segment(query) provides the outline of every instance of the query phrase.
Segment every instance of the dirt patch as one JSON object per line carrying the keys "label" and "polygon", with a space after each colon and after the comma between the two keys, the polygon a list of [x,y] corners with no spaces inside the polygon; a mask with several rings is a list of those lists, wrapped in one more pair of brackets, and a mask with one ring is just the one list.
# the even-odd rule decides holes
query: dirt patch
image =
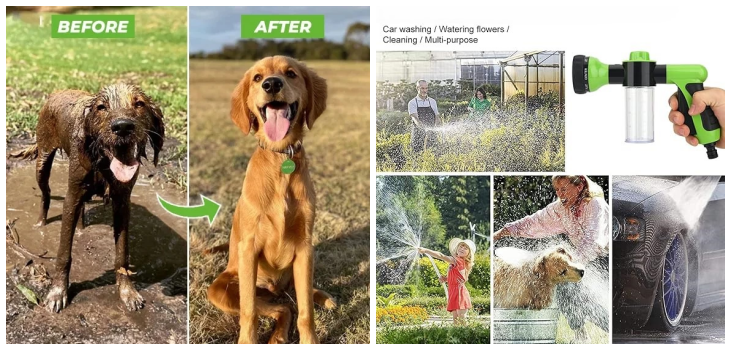
{"label": "dirt patch", "polygon": [[187,343],[187,222],[164,211],[157,202],[156,193],[173,203],[185,203],[185,194],[175,186],[161,181],[161,170],[152,168],[150,164],[143,165],[132,195],[130,230],[130,257],[136,286],[146,301],[145,308],[136,312],[128,312],[119,300],[114,273],[114,244],[111,205],[105,205],[100,198],[86,204],[86,229],[75,235],[72,256],[68,306],[58,314],[53,314],[42,307],[31,304],[16,286],[21,285],[33,290],[42,303],[53,276],[54,261],[33,256],[27,253],[54,257],[58,248],[63,202],[67,187],[68,161],[57,154],[51,176],[52,199],[46,227],[32,227],[38,217],[40,194],[35,178],[34,161],[6,162],[6,216],[13,229],[6,232],[6,343]]}

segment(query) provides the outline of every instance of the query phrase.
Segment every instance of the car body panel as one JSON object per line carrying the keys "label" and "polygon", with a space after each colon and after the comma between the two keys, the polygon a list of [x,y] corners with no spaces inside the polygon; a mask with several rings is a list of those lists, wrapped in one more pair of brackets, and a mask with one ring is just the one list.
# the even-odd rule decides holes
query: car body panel
{"label": "car body panel", "polygon": [[694,310],[700,310],[708,308],[725,301],[725,210],[725,183],[720,183],[716,188],[710,200],[701,217],[696,237],[704,237],[698,241],[701,247],[700,266],[698,280],[698,295]]}

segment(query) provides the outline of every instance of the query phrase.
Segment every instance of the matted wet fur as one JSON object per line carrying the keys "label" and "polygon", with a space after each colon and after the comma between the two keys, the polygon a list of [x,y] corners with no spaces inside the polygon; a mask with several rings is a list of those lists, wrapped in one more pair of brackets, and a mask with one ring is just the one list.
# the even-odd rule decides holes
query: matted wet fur
{"label": "matted wet fur", "polygon": [[[271,303],[273,297],[293,287],[296,294],[298,314],[297,324],[301,343],[317,343],[314,320],[314,302],[329,309],[336,306],[335,300],[328,293],[313,288],[314,258],[312,235],[315,216],[315,192],[308,170],[305,151],[301,144],[305,124],[310,129],[326,108],[327,88],[325,80],[297,60],[282,55],[261,59],[247,71],[232,95],[231,116],[235,124],[247,135],[253,129],[260,144],[249,161],[241,195],[235,210],[229,244],[229,258],[227,267],[208,288],[208,298],[213,305],[226,312],[240,315],[239,343],[253,343],[257,342],[258,316],[273,317],[277,322],[269,343],[287,343],[292,313],[287,305]],[[289,175],[282,173],[281,165],[289,156],[283,153],[289,150],[295,154],[291,157],[297,168]],[[208,251],[221,251],[221,246]]]}
{"label": "matted wet fur", "polygon": [[515,308],[542,309],[552,305],[554,290],[557,284],[562,283],[576,282],[580,281],[584,274],[584,267],[574,263],[571,255],[562,246],[555,246],[545,250],[534,259],[518,266],[506,262],[496,255],[495,259],[494,286],[494,299],[495,307],[502,308]]}
{"label": "matted wet fur", "polygon": [[116,253],[115,261],[116,281],[121,299],[127,309],[133,311],[143,307],[144,301],[129,278],[132,273],[129,269],[128,232],[130,213],[130,196],[138,174],[141,158],[146,157],[145,146],[149,140],[154,152],[153,162],[156,167],[164,139],[164,124],[162,112],[139,87],[122,83],[117,83],[103,88],[95,95],[83,91],[68,90],[52,93],[40,112],[36,134],[36,144],[21,152],[11,155],[18,158],[36,159],[36,176],[41,193],[40,212],[36,226],[45,226],[51,197],[49,181],[56,150],[61,149],[68,155],[69,163],[68,189],[64,200],[60,240],[54,279],[45,303],[50,310],[58,312],[66,306],[73,236],[76,230],[84,228],[84,203],[96,195],[104,196],[107,192],[113,207],[113,222]]}

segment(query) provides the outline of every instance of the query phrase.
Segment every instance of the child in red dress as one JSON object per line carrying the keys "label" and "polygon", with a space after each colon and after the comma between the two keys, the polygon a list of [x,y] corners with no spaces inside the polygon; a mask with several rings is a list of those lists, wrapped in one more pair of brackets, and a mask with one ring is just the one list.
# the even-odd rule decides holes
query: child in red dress
{"label": "child in red dress", "polygon": [[448,287],[448,296],[447,311],[452,313],[455,325],[463,323],[465,317],[468,309],[472,308],[470,296],[465,284],[467,281],[473,265],[474,255],[476,248],[475,244],[470,240],[462,240],[457,238],[453,238],[449,245],[451,257],[438,252],[423,248],[419,248],[419,252],[447,262],[450,264],[447,276],[440,278],[441,283],[447,281]]}

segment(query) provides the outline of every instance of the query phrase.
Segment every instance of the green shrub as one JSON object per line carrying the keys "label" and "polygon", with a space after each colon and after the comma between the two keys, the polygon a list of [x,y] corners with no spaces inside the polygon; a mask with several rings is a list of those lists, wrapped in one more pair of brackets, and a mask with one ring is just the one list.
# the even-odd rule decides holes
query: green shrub
{"label": "green shrub", "polygon": [[442,100],[438,100],[437,103],[439,112],[442,117],[448,120],[452,121],[454,116],[463,116],[468,114],[468,110],[469,100],[462,101]]}
{"label": "green shrub", "polygon": [[490,344],[490,330],[489,326],[475,322],[470,322],[465,326],[452,326],[434,325],[417,327],[401,328],[387,327],[377,331],[376,343],[381,344]]}
{"label": "green shrub", "polygon": [[395,293],[391,293],[390,295],[386,297],[382,296],[376,296],[377,302],[377,307],[381,307],[383,308],[396,305],[395,304],[396,295]]}
{"label": "green shrub", "polygon": [[408,133],[391,135],[386,137],[384,133],[377,133],[377,149],[376,155],[379,162],[379,166],[392,171],[401,169],[405,164],[407,154],[410,150],[411,135]]}
{"label": "green shrub", "polygon": [[[417,289],[415,297],[437,297],[446,298],[444,287],[440,286],[441,287],[431,287],[421,288]],[[472,286],[468,283],[466,286],[469,293],[472,298],[481,296],[485,295],[489,295],[489,290],[484,290],[478,289]]]}
{"label": "green shrub", "polygon": [[376,128],[377,132],[381,132],[389,135],[398,134],[410,133],[412,122],[410,117],[407,111],[378,111],[376,117]]}
{"label": "green shrub", "polygon": [[[424,308],[430,314],[438,313],[442,311],[446,311],[447,299],[443,296],[423,296],[406,299],[403,299],[398,303],[402,306],[412,306]],[[484,296],[480,295],[474,295],[470,293],[472,305],[471,312],[482,315],[490,314],[490,310],[491,300],[489,295]]]}
{"label": "green shrub", "polygon": [[495,96],[499,97],[501,94],[500,84],[489,84],[487,83],[480,86],[484,89],[488,96]]}
{"label": "green shrub", "polygon": [[[407,284],[417,285],[420,289],[432,287],[441,287],[438,277],[429,258],[427,257],[422,257],[417,262],[416,267],[412,270],[407,278]],[[449,264],[443,261],[437,259],[433,259],[442,276],[446,275]]]}
{"label": "green shrub", "polygon": [[398,298],[408,298],[412,297],[416,295],[416,287],[413,285],[378,285],[376,288],[376,295],[382,297],[389,297],[392,293]]}
{"label": "green shrub", "polygon": [[[417,268],[411,271],[406,283],[418,286],[417,294],[422,295],[433,295],[430,291],[434,291],[433,293],[437,293],[436,288],[441,286],[435,271],[428,257],[421,257],[417,263]],[[490,256],[480,254],[476,256],[474,264],[467,283],[468,290],[473,293],[480,295],[487,293],[489,295],[490,285]],[[448,270],[449,264],[441,260],[433,259],[442,276],[446,276]],[[478,290],[475,293],[474,289]]]}
{"label": "green shrub", "polygon": [[446,296],[445,292],[444,287],[440,286],[438,287],[430,287],[422,288],[417,290],[417,296],[434,297],[438,297],[445,298]]}
{"label": "green shrub", "polygon": [[416,297],[408,299],[403,300],[399,303],[403,306],[409,306],[420,307],[424,309],[431,314],[435,313],[439,311],[446,310],[447,301],[445,297],[441,296],[442,297]]}
{"label": "green shrub", "polygon": [[471,299],[473,309],[471,310],[475,313],[481,315],[486,315],[490,314],[491,299],[489,295],[485,296],[481,296],[473,297]]}
{"label": "green shrub", "polygon": [[[404,118],[389,117],[385,113],[382,121],[378,120],[377,147],[377,171],[401,171],[458,172],[462,171],[521,172],[541,172],[562,171],[565,165],[565,139],[564,107],[559,102],[557,94],[552,92],[542,93],[529,97],[527,114],[525,108],[525,100],[521,94],[513,96],[505,103],[491,111],[490,120],[497,122],[497,126],[483,130],[477,135],[459,132],[440,134],[437,146],[420,154],[412,154],[408,143],[401,143],[398,151],[394,151],[395,143],[391,138],[397,134],[388,130],[403,130],[403,136],[411,133],[404,123],[409,122]],[[460,100],[456,102],[441,101],[440,108],[444,109],[443,119],[446,124],[469,120],[466,115],[450,115],[447,111],[452,110],[468,102]],[[400,164],[395,164],[396,159],[400,160]]]}
{"label": "green shrub", "polygon": [[[547,92],[539,92],[538,94],[528,97],[527,105],[528,107],[528,113],[535,113],[537,110],[542,109],[554,110],[558,113],[562,112],[563,107],[560,103],[558,93],[554,91],[549,91]],[[507,99],[504,104],[504,109],[511,112],[521,111],[525,111],[526,104],[525,97],[525,92],[520,89],[517,93]]]}
{"label": "green shrub", "polygon": [[480,291],[480,294],[485,294],[489,295],[490,288],[491,284],[491,273],[490,254],[478,254],[475,258],[474,264],[469,277],[469,284],[476,289]]}
{"label": "green shrub", "polygon": [[[481,296],[485,293],[481,290],[474,287],[468,283],[467,285],[466,283],[466,287],[469,293],[472,298],[476,297]],[[489,291],[487,291],[487,294],[489,294]]]}
{"label": "green shrub", "polygon": [[[417,95],[415,81],[408,81],[402,80],[399,82],[376,82],[376,105],[377,111],[385,110],[388,99],[393,99],[393,110],[406,111],[408,107],[408,102]],[[469,100],[473,92],[473,85],[469,82],[457,82],[451,79],[445,80],[433,80],[429,81],[429,96],[439,101],[444,99],[455,100]]]}
{"label": "green shrub", "polygon": [[410,134],[386,136],[377,134],[377,171],[432,171],[453,172],[458,171],[531,172],[558,171],[563,169],[565,162],[564,120],[544,120],[528,122],[519,121],[509,122],[510,125],[485,130],[477,137],[466,137],[460,133],[450,137],[442,135],[436,147],[427,150],[420,154],[414,154],[410,148]]}

